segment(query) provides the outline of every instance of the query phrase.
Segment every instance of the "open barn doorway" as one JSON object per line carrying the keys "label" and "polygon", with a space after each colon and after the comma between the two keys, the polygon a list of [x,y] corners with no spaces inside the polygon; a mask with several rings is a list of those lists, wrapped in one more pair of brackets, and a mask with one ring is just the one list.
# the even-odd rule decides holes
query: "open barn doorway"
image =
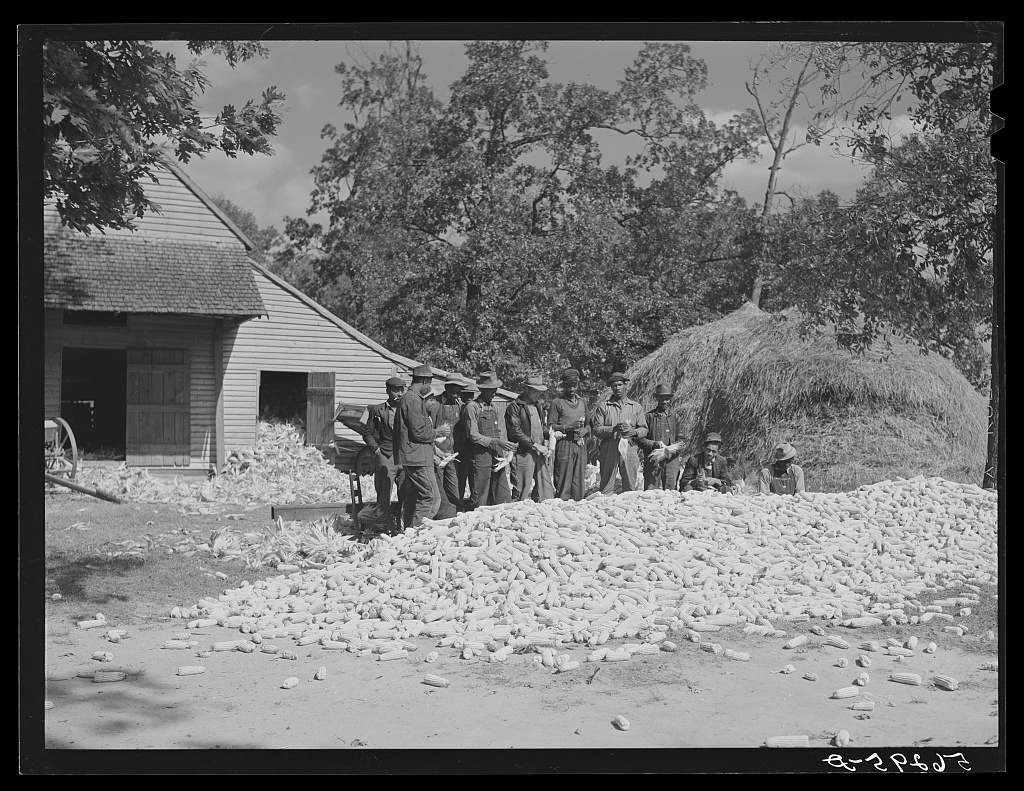
{"label": "open barn doorway", "polygon": [[307,372],[302,372],[260,370],[258,412],[259,420],[270,423],[288,423],[304,428],[306,419],[307,391]]}
{"label": "open barn doorway", "polygon": [[61,373],[61,416],[70,425],[83,459],[125,460],[126,444],[127,384],[127,352],[123,349],[93,349],[65,347],[62,354]]}

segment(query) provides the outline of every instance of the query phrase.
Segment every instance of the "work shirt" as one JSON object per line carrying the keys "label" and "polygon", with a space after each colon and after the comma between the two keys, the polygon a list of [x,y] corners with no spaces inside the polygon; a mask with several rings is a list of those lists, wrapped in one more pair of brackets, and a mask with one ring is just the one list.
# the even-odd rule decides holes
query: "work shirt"
{"label": "work shirt", "polygon": [[804,475],[802,469],[797,465],[791,464],[786,472],[779,474],[774,465],[761,469],[759,475],[759,493],[766,494],[792,494],[805,491]]}
{"label": "work shirt", "polygon": [[528,404],[520,396],[505,411],[506,434],[509,441],[517,443],[519,452],[526,452],[544,443],[544,430],[540,412],[537,404]]}
{"label": "work shirt", "polygon": [[363,440],[374,454],[379,450],[389,457],[393,455],[393,431],[395,418],[397,411],[391,404],[389,400],[381,404],[370,406],[368,412],[367,425],[363,435]]}
{"label": "work shirt", "polygon": [[435,428],[446,424],[453,429],[453,433],[437,444],[437,449],[446,457],[455,451],[455,441],[454,430],[459,422],[462,409],[462,401],[457,398],[449,398],[446,393],[437,401],[437,405],[433,411],[433,424]]}
{"label": "work shirt", "polygon": [[479,400],[468,402],[464,419],[470,443],[478,448],[493,449],[493,439],[507,440],[507,434],[504,417],[504,408],[493,401],[488,405]]}
{"label": "work shirt", "polygon": [[[665,447],[684,439],[679,428],[675,415],[668,410],[661,412],[655,409],[646,413],[645,420],[648,429],[646,437],[638,439],[637,443],[646,458],[655,448],[655,443],[660,441]],[[666,457],[665,462],[669,461],[681,455],[682,449],[670,457]]]}
{"label": "work shirt", "polygon": [[435,430],[423,397],[409,389],[403,395],[396,413],[393,432],[395,451],[394,463],[407,467],[420,466],[429,466],[433,465]]}
{"label": "work shirt", "polygon": [[639,403],[624,396],[618,401],[609,400],[597,406],[591,419],[593,435],[604,442],[611,439],[617,439],[614,428],[622,422],[637,430],[636,436],[630,439],[630,444],[635,444],[641,439],[647,436],[647,428],[643,408]]}
{"label": "work shirt", "polygon": [[589,431],[584,421],[584,427],[578,430],[574,427],[580,418],[586,420],[586,403],[582,397],[578,397],[573,401],[563,398],[553,398],[549,405],[548,416],[551,430],[564,434],[564,439],[577,444],[584,444]]}

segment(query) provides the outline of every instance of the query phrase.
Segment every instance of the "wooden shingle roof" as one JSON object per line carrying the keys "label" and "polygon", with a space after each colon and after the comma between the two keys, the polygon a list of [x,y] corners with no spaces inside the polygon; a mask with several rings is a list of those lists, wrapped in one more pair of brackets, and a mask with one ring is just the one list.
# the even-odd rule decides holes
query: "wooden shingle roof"
{"label": "wooden shingle roof", "polygon": [[242,246],[150,237],[100,236],[48,229],[44,237],[44,307],[89,311],[247,317],[266,315],[266,310],[254,281],[250,263]]}

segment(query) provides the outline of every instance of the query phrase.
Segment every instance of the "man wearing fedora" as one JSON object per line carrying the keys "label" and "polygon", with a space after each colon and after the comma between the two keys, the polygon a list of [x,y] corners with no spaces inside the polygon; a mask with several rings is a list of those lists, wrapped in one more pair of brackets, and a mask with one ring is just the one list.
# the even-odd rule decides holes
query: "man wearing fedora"
{"label": "man wearing fedora", "polygon": [[679,488],[683,491],[701,491],[709,489],[725,492],[732,490],[732,482],[728,475],[725,459],[718,454],[723,441],[719,433],[711,432],[706,435],[701,452],[691,456],[686,460],[679,482]]}
{"label": "man wearing fedora", "polygon": [[[455,443],[454,430],[460,419],[462,406],[461,395],[464,384],[464,378],[459,373],[448,373],[442,391],[431,409],[434,428],[447,430],[449,434],[439,436],[435,443],[435,461],[439,463],[455,452]],[[451,518],[458,512],[461,501],[458,478],[457,463],[453,460],[442,466],[435,466],[435,470],[441,502],[440,508],[434,518],[439,519]]]}
{"label": "man wearing fedora", "polygon": [[367,423],[363,436],[364,442],[374,453],[377,464],[374,476],[377,507],[387,514],[391,511],[391,495],[393,487],[397,487],[399,495],[399,507],[396,519],[400,527],[401,499],[401,487],[404,480],[404,476],[393,460],[394,451],[393,430],[398,407],[406,388],[406,382],[398,377],[391,377],[384,382],[388,400],[380,404],[371,405],[368,409]]}
{"label": "man wearing fedora", "polygon": [[483,372],[476,382],[480,392],[477,399],[468,403],[464,419],[469,443],[472,448],[473,468],[473,487],[469,510],[482,506],[511,502],[511,495],[508,471],[504,468],[496,470],[495,466],[511,451],[515,450],[518,445],[508,440],[503,408],[494,402],[494,396],[502,384],[494,372]]}
{"label": "man wearing fedora", "polygon": [[795,462],[796,450],[790,443],[782,443],[774,449],[772,466],[762,468],[759,473],[759,494],[794,494],[805,491],[804,472]]}
{"label": "man wearing fedora", "polygon": [[583,500],[585,495],[585,481],[587,461],[587,441],[590,431],[587,425],[586,403],[579,393],[580,375],[578,370],[569,368],[563,372],[561,380],[562,396],[551,400],[548,411],[549,430],[554,433],[557,440],[553,469],[554,496],[566,500]]}
{"label": "man wearing fedora", "polygon": [[473,447],[469,439],[466,420],[466,411],[469,403],[475,400],[480,391],[475,381],[467,378],[462,391],[459,420],[456,424],[453,434],[454,438],[454,449],[459,455],[455,463],[457,467],[459,500],[459,510],[464,511],[470,498],[465,498],[467,486],[471,494],[473,490]]}
{"label": "man wearing fedora", "polygon": [[591,418],[591,431],[600,442],[598,453],[600,472],[600,488],[602,494],[613,494],[615,490],[615,478],[618,471],[622,491],[633,491],[636,487],[636,473],[639,466],[639,459],[636,442],[648,434],[642,406],[625,395],[626,384],[629,380],[622,372],[615,372],[605,381],[611,390],[611,395],[607,401],[597,406]]}
{"label": "man wearing fedora", "polygon": [[645,418],[648,431],[646,436],[637,440],[643,459],[644,489],[675,489],[682,463],[681,454],[685,438],[682,434],[676,416],[668,409],[673,393],[672,388],[665,384],[659,384],[655,390],[656,407],[646,413]]}
{"label": "man wearing fedora", "polygon": [[540,396],[547,388],[539,376],[531,376],[526,379],[524,391],[507,407],[505,414],[506,433],[509,441],[517,444],[516,452],[511,465],[511,497],[513,501],[522,501],[532,496],[534,500],[541,501],[553,497],[553,487],[545,461],[550,449],[544,444],[549,431],[545,428],[539,405]]}
{"label": "man wearing fedora", "polygon": [[435,429],[423,399],[431,393],[432,369],[426,365],[420,365],[412,370],[412,383],[401,398],[395,418],[394,429],[395,461],[402,469],[404,476],[402,499],[403,524],[406,528],[421,526],[424,519],[432,518],[441,506],[434,467],[434,454],[435,438],[446,433],[441,429]]}

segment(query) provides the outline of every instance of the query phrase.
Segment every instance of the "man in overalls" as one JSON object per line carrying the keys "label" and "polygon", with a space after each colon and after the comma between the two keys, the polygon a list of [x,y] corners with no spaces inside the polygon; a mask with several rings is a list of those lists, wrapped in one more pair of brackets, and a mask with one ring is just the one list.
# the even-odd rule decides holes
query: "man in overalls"
{"label": "man in overalls", "polygon": [[805,491],[804,475],[802,469],[794,463],[797,451],[790,443],[783,443],[773,450],[773,463],[771,467],[762,468],[759,473],[759,493],[766,494],[792,494]]}
{"label": "man in overalls", "polygon": [[[669,404],[673,395],[672,387],[661,383],[655,390],[656,407],[646,413],[645,417],[648,430],[647,436],[637,441],[643,455],[644,465],[644,489],[675,489],[682,464],[681,454],[685,438],[682,434],[676,417],[669,409]],[[655,450],[661,449],[662,453],[653,455]]]}
{"label": "man in overalls", "polygon": [[476,400],[468,403],[465,416],[465,426],[473,458],[473,494],[467,510],[473,510],[477,507],[511,502],[511,492],[507,467],[495,471],[496,464],[517,447],[514,442],[508,442],[503,409],[492,401],[502,383],[493,372],[484,372],[476,382],[481,394]]}
{"label": "man in overalls", "polygon": [[[462,406],[461,395],[464,382],[462,376],[457,373],[449,373],[446,377],[444,389],[430,409],[435,429],[447,430],[452,433],[460,420]],[[452,460],[442,467],[435,464],[435,471],[441,502],[438,512],[433,518],[441,520],[453,517],[458,512],[461,501],[456,460]],[[435,462],[439,462],[454,453],[454,437],[451,433],[446,436],[439,438],[435,445]]]}
{"label": "man in overalls", "polygon": [[621,477],[621,491],[631,491],[636,489],[636,474],[639,467],[639,458],[636,441],[647,436],[647,428],[642,405],[625,395],[628,378],[622,372],[615,372],[605,381],[611,390],[611,397],[595,409],[591,419],[592,434],[600,440],[599,457],[601,494],[614,494],[616,473]]}

